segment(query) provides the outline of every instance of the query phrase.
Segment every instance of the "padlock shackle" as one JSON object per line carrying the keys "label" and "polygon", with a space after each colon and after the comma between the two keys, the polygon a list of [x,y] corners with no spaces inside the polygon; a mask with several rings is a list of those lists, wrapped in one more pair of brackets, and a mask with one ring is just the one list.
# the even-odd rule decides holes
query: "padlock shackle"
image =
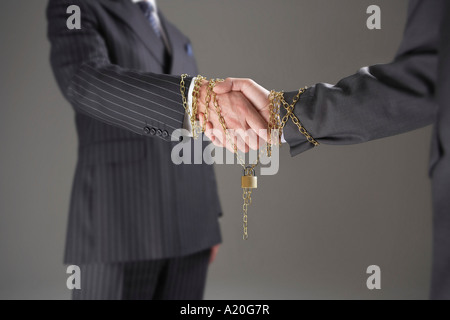
{"label": "padlock shackle", "polygon": [[255,170],[252,166],[248,166],[243,169],[243,175],[246,176],[256,176]]}

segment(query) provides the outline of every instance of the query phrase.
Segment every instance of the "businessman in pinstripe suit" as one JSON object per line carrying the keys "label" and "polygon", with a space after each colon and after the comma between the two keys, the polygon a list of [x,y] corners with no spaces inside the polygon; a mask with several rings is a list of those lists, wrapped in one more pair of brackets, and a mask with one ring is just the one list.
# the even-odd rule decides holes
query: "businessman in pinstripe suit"
{"label": "businessman in pinstripe suit", "polygon": [[[182,128],[185,117],[180,91],[180,76],[169,75],[198,74],[189,40],[158,11],[155,1],[109,0],[50,0],[47,12],[49,37],[51,44],[51,64],[58,84],[63,94],[73,107],[79,141],[79,155],[72,190],[64,263],[81,266],[81,290],[74,290],[73,299],[202,299],[210,253],[221,241],[218,219],[221,213],[213,168],[205,165],[174,165],[170,158],[172,146],[171,135],[175,129]],[[81,29],[69,30],[66,25],[68,17],[66,10],[71,5],[77,5],[81,10]],[[192,79],[187,77],[186,86],[190,87]]]}

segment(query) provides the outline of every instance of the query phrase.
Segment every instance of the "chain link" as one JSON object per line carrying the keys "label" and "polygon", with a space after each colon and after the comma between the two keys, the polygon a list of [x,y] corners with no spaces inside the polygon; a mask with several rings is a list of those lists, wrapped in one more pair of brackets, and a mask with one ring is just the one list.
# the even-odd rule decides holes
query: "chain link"
{"label": "chain link", "polygon": [[202,131],[205,132],[206,130],[206,125],[208,121],[209,117],[209,108],[211,101],[213,90],[216,84],[216,80],[212,79],[211,79],[208,84],[208,88],[207,93],[205,100],[205,105],[206,107],[204,115],[205,115],[204,122],[202,127]]}
{"label": "chain link", "polygon": [[252,189],[247,188],[243,188],[243,201],[244,199],[243,208],[243,240],[247,240],[248,238],[248,207],[251,203],[252,201],[251,199]]}
{"label": "chain link", "polygon": [[286,109],[286,113],[281,120],[280,127],[280,132],[285,126],[290,117],[293,122],[297,127],[300,133],[306,137],[307,141],[315,146],[321,145],[311,136],[307,130],[301,123],[295,114],[293,113],[295,106],[299,100],[301,95],[306,91],[306,88],[302,88],[295,97],[291,105],[290,105],[285,101],[283,92],[279,92],[271,91],[271,103],[274,104],[277,102],[282,105]]}
{"label": "chain link", "polygon": [[182,74],[181,77],[180,86],[180,90],[182,98],[183,106],[185,110],[189,117],[190,119],[191,117],[191,116],[187,103],[186,91],[185,82],[185,78],[189,76],[186,74]]}
{"label": "chain link", "polygon": [[[279,97],[277,96],[275,91],[271,91],[269,97],[270,104],[269,105],[269,110],[268,133],[268,138],[266,152],[267,150],[267,156],[271,158],[272,152],[272,145],[279,145],[281,137],[281,131],[279,130],[280,126],[280,122],[279,107],[281,103]],[[278,129],[278,136],[276,141],[272,140],[274,134],[272,130],[275,130]]]}
{"label": "chain link", "polygon": [[[191,121],[193,137],[197,139],[199,135],[203,132],[199,125],[197,123],[198,105],[200,97],[200,89],[202,82],[206,80],[206,78],[200,75],[198,75],[194,84],[194,86],[192,96],[192,110]],[[206,106],[207,110],[208,106]]]}

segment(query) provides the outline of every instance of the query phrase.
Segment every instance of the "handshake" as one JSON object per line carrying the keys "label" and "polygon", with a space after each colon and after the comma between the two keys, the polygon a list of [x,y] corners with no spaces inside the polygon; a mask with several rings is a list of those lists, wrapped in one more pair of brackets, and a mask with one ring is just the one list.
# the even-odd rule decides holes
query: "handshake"
{"label": "handshake", "polygon": [[[267,151],[269,157],[272,145],[280,143],[282,130],[290,118],[297,127],[301,134],[305,136],[309,142],[315,146],[320,144],[312,138],[293,112],[297,102],[306,89],[300,89],[290,106],[286,101],[282,92],[269,91],[250,79],[229,78],[225,80],[213,80],[207,81],[203,76],[198,76],[195,80],[192,96],[191,111],[187,107],[184,84],[184,74],[181,81],[181,91],[183,95],[184,105],[190,117],[191,123],[195,137],[199,130],[195,122],[200,121],[201,130],[216,146],[225,147],[236,154],[238,150],[247,153],[250,149],[258,150],[263,144],[267,144]],[[280,114],[281,106],[287,111],[281,119]]]}
{"label": "handshake", "polygon": [[[192,100],[189,109],[184,79],[188,76],[182,74],[180,88],[183,99],[183,104],[191,123],[193,136],[197,138],[200,131],[205,133],[215,146],[225,147],[235,154],[241,165],[244,169],[241,184],[244,202],[243,207],[243,240],[248,239],[248,218],[247,213],[251,200],[252,190],[258,187],[255,169],[261,159],[259,153],[255,163],[247,165],[244,159],[238,155],[238,150],[247,153],[250,149],[257,150],[264,144],[268,158],[272,157],[272,146],[280,144],[281,136],[281,131],[286,124],[289,118],[297,125],[301,134],[307,137],[308,141],[317,146],[318,142],[311,137],[293,112],[296,104],[306,89],[300,89],[290,106],[286,101],[282,92],[269,91],[249,79],[241,79],[229,78],[225,80],[213,80],[207,81],[203,76],[197,76],[191,85],[192,91]],[[280,118],[280,107],[286,108],[286,114]],[[200,119],[200,127],[196,121]]]}
{"label": "handshake", "polygon": [[256,150],[260,148],[263,143],[267,142],[269,138],[267,129],[270,121],[270,92],[250,79],[241,79],[229,78],[223,81],[219,80],[208,81],[199,75],[197,80],[193,95],[193,112],[207,136],[216,146],[225,147],[234,153],[238,149],[243,152],[248,152],[250,148]]}

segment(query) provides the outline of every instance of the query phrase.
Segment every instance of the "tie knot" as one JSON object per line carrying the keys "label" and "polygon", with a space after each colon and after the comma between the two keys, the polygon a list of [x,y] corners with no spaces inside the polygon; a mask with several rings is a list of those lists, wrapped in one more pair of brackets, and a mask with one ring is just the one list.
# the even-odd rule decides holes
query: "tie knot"
{"label": "tie knot", "polygon": [[155,10],[154,6],[148,1],[146,1],[144,0],[137,3],[140,8],[144,14],[147,18],[151,16]]}

